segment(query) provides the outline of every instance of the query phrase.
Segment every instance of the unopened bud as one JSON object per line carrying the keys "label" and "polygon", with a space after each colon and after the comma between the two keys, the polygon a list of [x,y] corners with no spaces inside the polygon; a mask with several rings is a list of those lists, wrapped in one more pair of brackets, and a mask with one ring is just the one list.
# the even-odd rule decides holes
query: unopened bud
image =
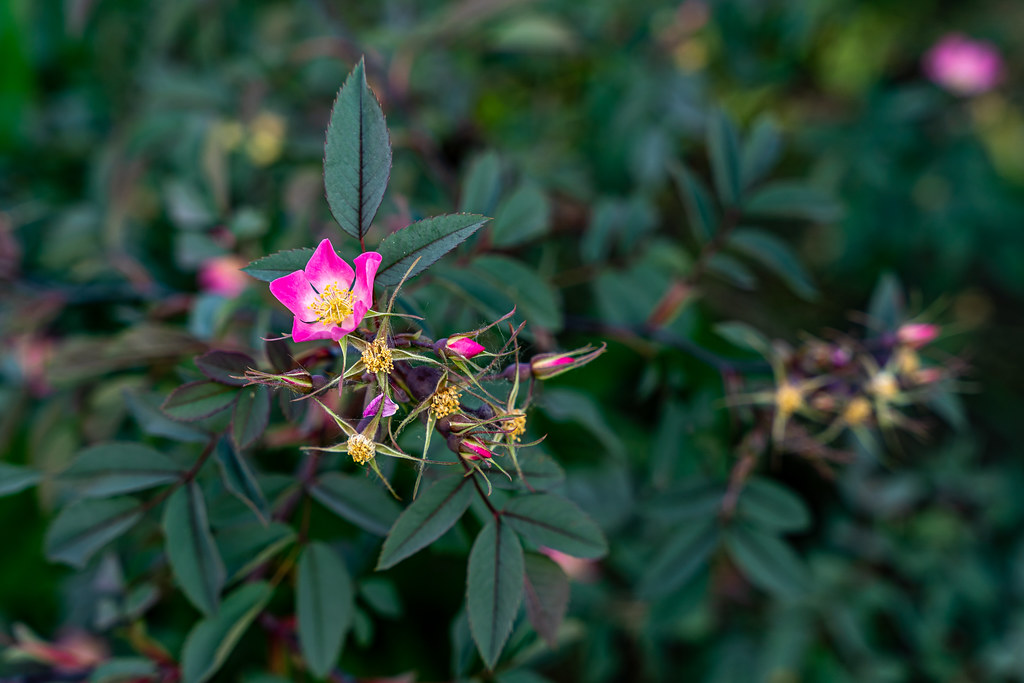
{"label": "unopened bud", "polygon": [[541,354],[532,358],[530,362],[531,372],[535,378],[543,380],[552,378],[569,371],[583,366],[600,356],[607,348],[603,343],[601,347],[596,348],[588,346],[566,352]]}
{"label": "unopened bud", "polygon": [[493,455],[492,451],[481,441],[474,437],[466,437],[461,440],[458,452],[460,456],[467,460],[473,460],[490,459]]}
{"label": "unopened bud", "polygon": [[897,337],[900,343],[904,344],[913,348],[920,348],[926,345],[938,337],[940,331],[940,327],[933,324],[919,323],[908,323],[900,327],[897,331]]}
{"label": "unopened bud", "polygon": [[485,350],[484,346],[480,344],[470,337],[465,335],[458,335],[448,338],[445,342],[445,348],[463,358],[470,359]]}
{"label": "unopened bud", "polygon": [[278,374],[267,373],[252,369],[247,369],[245,375],[248,385],[259,384],[279,388],[286,388],[296,393],[303,394],[308,394],[317,389],[317,378],[323,380],[322,386],[326,383],[326,379],[319,376],[313,377],[305,369],[298,369]]}

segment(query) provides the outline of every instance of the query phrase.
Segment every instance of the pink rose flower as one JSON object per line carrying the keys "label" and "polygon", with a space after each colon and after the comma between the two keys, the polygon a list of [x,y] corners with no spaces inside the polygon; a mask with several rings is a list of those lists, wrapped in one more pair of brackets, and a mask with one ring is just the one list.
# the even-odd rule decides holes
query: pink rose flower
{"label": "pink rose flower", "polygon": [[270,292],[295,315],[291,337],[297,342],[321,339],[339,340],[356,328],[372,305],[373,282],[382,257],[377,252],[365,252],[354,259],[355,270],[336,254],[329,240],[325,238],[317,248],[304,269],[271,281]]}
{"label": "pink rose flower", "polygon": [[373,398],[363,411],[363,418],[375,416],[377,414],[383,398],[384,407],[382,417],[388,417],[394,415],[398,409],[398,405],[384,394],[380,394]]}
{"label": "pink rose flower", "polygon": [[925,54],[923,61],[924,72],[930,80],[953,93],[960,95],[976,95],[992,89],[998,84],[1002,77],[1003,65],[1001,56],[993,45],[984,41],[975,41],[954,33],[944,37]]}
{"label": "pink rose flower", "polygon": [[198,276],[199,288],[205,292],[231,298],[238,296],[247,287],[248,277],[241,269],[248,263],[239,257],[231,255],[212,258],[205,261],[200,265]]}
{"label": "pink rose flower", "polygon": [[897,331],[897,337],[900,342],[914,348],[919,348],[926,345],[938,337],[940,330],[939,326],[933,324],[921,323],[909,323],[900,327]]}

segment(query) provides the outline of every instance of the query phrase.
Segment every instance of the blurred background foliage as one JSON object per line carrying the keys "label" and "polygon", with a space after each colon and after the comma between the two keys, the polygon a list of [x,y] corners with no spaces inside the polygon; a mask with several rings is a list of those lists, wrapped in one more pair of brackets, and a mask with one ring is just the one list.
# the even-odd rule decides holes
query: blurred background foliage
{"label": "blurred background foliage", "polygon": [[[908,0],[537,1],[500,0],[343,2],[10,0],[0,5],[0,326],[3,342],[0,435],[4,461],[56,472],[85,444],[147,432],[165,437],[146,417],[178,378],[174,364],[209,347],[259,348],[258,338],[288,327],[262,284],[237,274],[237,267],[274,250],[312,245],[324,235],[354,253],[330,219],[320,177],[324,132],[336,90],[361,54],[388,119],[394,150],[392,179],[370,243],[419,217],[459,209],[496,217],[474,242],[423,277],[405,303],[444,333],[473,328],[516,304],[541,352],[607,339],[610,351],[587,369],[546,384],[537,432],[550,434],[544,448],[567,469],[567,491],[609,535],[612,555],[574,581],[570,617],[555,651],[522,649],[515,656],[552,680],[1024,680],[1022,473],[1014,425],[1022,405],[1024,322],[1024,106],[1021,95],[1023,5]],[[671,529],[706,520],[695,485],[727,476],[750,423],[725,407],[723,381],[753,362],[711,330],[720,321],[743,320],[769,337],[795,342],[830,329],[855,332],[883,273],[895,274],[905,287],[907,311],[942,325],[939,358],[968,361],[961,418],[928,421],[925,436],[888,453],[855,448],[856,461],[826,477],[802,460],[777,454],[756,464],[762,487],[781,486],[791,514],[780,525],[801,566],[757,580],[715,545],[701,566],[666,594],[644,585],[645,568]],[[738,124],[745,140],[781,145],[770,179],[799,181],[809,194],[796,216],[768,217],[758,225],[797,258],[777,268],[737,253],[702,262],[699,222],[676,183],[717,185],[706,131],[720,109]],[[379,625],[370,646],[345,650],[357,669],[392,674],[417,668],[427,680],[451,677],[467,647],[456,614],[463,579],[460,566],[436,554],[416,582],[400,572],[367,602]],[[62,489],[44,486],[0,500],[4,562],[0,563],[0,624],[22,622],[50,637],[71,625],[97,630],[83,587],[93,581],[43,560],[41,539]],[[925,79],[920,58],[931,45],[953,30],[990,40],[1003,55],[1006,77],[989,92],[957,97]],[[174,651],[193,618],[180,597],[146,616],[151,634]],[[678,281],[692,287],[676,309],[650,317]],[[237,655],[231,669],[255,674],[264,660]]]}

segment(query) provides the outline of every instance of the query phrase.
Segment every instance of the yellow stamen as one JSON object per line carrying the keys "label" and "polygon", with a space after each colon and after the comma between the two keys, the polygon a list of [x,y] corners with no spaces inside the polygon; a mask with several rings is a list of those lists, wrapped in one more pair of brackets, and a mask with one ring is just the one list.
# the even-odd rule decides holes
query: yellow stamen
{"label": "yellow stamen", "polygon": [[436,419],[448,416],[458,411],[460,403],[460,392],[456,386],[449,386],[442,389],[438,389],[431,398],[431,404],[430,411]]}
{"label": "yellow stamen", "polygon": [[351,292],[338,287],[336,283],[330,283],[319,294],[319,298],[309,307],[314,316],[314,321],[335,326],[340,326],[346,318],[350,316],[354,310]]}
{"label": "yellow stamen", "polygon": [[906,375],[913,375],[920,367],[920,358],[914,350],[906,347],[903,347],[898,350],[896,358],[896,364],[901,374]]}
{"label": "yellow stamen", "polygon": [[884,400],[893,399],[899,392],[899,384],[895,377],[889,372],[883,371],[874,376],[871,381],[870,386],[871,392],[875,395]]}
{"label": "yellow stamen", "polygon": [[526,432],[526,416],[521,412],[517,411],[512,413],[513,417],[506,421],[505,432],[509,434],[513,441],[519,442],[521,437]]}
{"label": "yellow stamen", "polygon": [[776,406],[779,412],[785,415],[790,415],[800,409],[804,404],[803,392],[800,388],[788,383],[779,386],[776,392],[775,401]]}
{"label": "yellow stamen", "polygon": [[391,349],[383,338],[376,338],[362,353],[362,360],[369,371],[373,373],[383,372],[390,373],[393,369],[393,362]]}
{"label": "yellow stamen", "polygon": [[872,404],[868,399],[862,396],[857,396],[848,403],[842,415],[843,422],[851,426],[857,426],[864,423],[872,414]]}
{"label": "yellow stamen", "polygon": [[374,458],[375,454],[375,443],[370,439],[362,434],[356,433],[349,437],[347,444],[348,452],[355,463],[362,465]]}

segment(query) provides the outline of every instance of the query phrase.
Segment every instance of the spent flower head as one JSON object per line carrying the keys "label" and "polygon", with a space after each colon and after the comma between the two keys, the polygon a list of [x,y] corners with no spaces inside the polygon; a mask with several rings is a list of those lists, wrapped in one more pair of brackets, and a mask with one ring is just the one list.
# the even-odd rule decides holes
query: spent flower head
{"label": "spent flower head", "polygon": [[431,397],[430,412],[436,420],[458,412],[460,405],[461,394],[457,386],[450,385],[442,388],[440,386]]}

